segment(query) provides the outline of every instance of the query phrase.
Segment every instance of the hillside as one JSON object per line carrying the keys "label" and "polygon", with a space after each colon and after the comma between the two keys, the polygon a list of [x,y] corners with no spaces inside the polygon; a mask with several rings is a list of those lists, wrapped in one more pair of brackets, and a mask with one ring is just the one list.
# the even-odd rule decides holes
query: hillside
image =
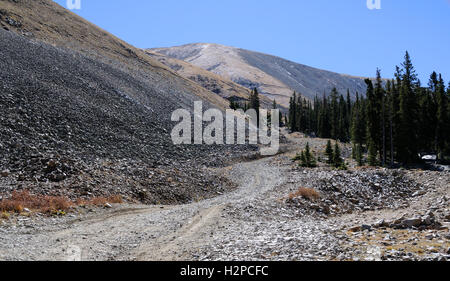
{"label": "hillside", "polygon": [[[272,261],[450,261],[450,165],[443,165],[450,149],[448,101],[450,93],[443,79],[434,72],[428,87],[405,87],[414,83],[414,68],[408,53],[404,56],[404,73],[385,94],[379,85],[369,90],[365,101],[353,103],[344,99],[316,101],[313,108],[296,101],[288,126],[260,130],[260,135],[253,135],[255,126],[229,123],[218,114],[230,106],[228,99],[248,99],[249,88],[257,87],[267,95],[260,100],[268,107],[273,97],[286,104],[294,89],[309,97],[329,91],[334,85],[341,91],[363,92],[362,78],[323,71],[264,54],[212,44],[196,44],[168,49],[146,50],[135,48],[49,0],[0,0],[0,261],[181,261],[172,267],[146,264],[144,269],[154,277],[160,272],[171,280],[204,279],[275,277],[278,270],[269,266],[233,266],[235,273],[224,267],[186,265],[186,261],[245,261],[266,263]],[[231,126],[242,145],[175,145],[170,134],[177,123],[171,120],[175,110],[183,117],[183,140],[189,143],[203,127],[205,135],[231,140]],[[109,16],[128,29],[154,28],[179,40],[179,36],[163,29],[171,19],[158,12],[160,23],[132,25],[119,4],[118,18],[112,10],[94,10],[97,16]],[[146,21],[151,16],[141,3],[125,7],[142,11]],[[237,118],[267,124],[266,120],[236,113]],[[206,114],[193,109],[197,101],[203,101],[203,110],[219,108]],[[164,10],[172,14],[175,9],[170,2]],[[222,24],[228,24],[231,17],[226,13]],[[298,264],[294,262],[292,272],[298,275]],[[193,16],[182,8],[178,15]],[[270,135],[270,147],[277,150],[268,149],[266,133]],[[271,115],[270,124],[274,125],[277,115]],[[254,138],[261,145],[248,145]]]}
{"label": "hillside", "polygon": [[[251,92],[249,89],[234,82],[228,79],[184,61],[180,60],[158,53],[146,50],[146,53],[182,76],[198,84],[208,90],[219,95],[219,96],[228,100],[231,99],[240,101],[244,100],[248,100]],[[267,97],[261,96],[262,105],[267,108],[271,108],[274,101]]]}
{"label": "hillside", "polygon": [[271,99],[275,98],[280,104],[287,106],[294,90],[311,99],[318,95],[325,93],[329,93],[334,86],[343,94],[349,89],[353,97],[357,94],[355,92],[364,93],[366,88],[363,78],[349,76],[319,69],[296,63],[277,57],[265,54],[232,47],[215,44],[189,44],[181,46],[168,48],[156,48],[150,50],[178,59],[183,60],[224,77],[248,88],[256,87],[264,94]]}
{"label": "hillside", "polygon": [[204,100],[204,108],[213,107],[226,108],[229,104],[225,99],[182,77],[150,57],[142,51],[127,44],[50,1],[10,1],[0,0],[1,21],[0,38],[0,113],[0,197],[8,196],[12,191],[26,189],[36,193],[68,196],[73,198],[119,194],[127,199],[150,203],[169,203],[188,202],[197,198],[205,198],[231,187],[228,181],[219,179],[208,167],[221,165],[235,157],[254,149],[246,146],[174,146],[169,135],[174,124],[170,119],[173,111],[180,108],[192,110],[194,101]]}
{"label": "hillside", "polygon": [[144,51],[125,42],[50,0],[0,0],[0,28],[17,33],[30,39],[36,39],[56,46],[75,50],[93,59],[100,60],[107,63],[113,61],[119,63],[129,71],[136,71],[142,73],[150,72],[155,75],[159,75],[164,79],[170,79],[180,84],[181,88],[197,95],[201,98],[207,100],[216,106],[222,108],[228,108],[228,102],[194,83],[178,75],[162,64],[146,55]]}

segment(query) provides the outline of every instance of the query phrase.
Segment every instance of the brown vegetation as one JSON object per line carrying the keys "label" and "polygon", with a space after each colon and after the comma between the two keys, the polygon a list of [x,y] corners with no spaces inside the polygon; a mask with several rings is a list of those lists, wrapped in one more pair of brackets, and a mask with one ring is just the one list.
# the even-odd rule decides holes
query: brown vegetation
{"label": "brown vegetation", "polygon": [[10,198],[1,200],[0,203],[0,212],[9,212],[22,213],[26,209],[37,211],[42,213],[51,214],[62,211],[65,212],[76,206],[85,206],[90,205],[97,206],[101,206],[107,203],[123,203],[123,199],[120,195],[116,195],[108,197],[94,197],[86,200],[84,199],[80,199],[73,201],[64,196],[58,196],[36,195],[32,194],[28,191],[14,191]]}
{"label": "brown vegetation", "polygon": [[316,200],[317,200],[320,198],[320,194],[316,190],[311,188],[306,188],[302,187],[298,189],[298,191],[289,195],[289,199],[291,200],[295,198],[301,197],[311,201]]}

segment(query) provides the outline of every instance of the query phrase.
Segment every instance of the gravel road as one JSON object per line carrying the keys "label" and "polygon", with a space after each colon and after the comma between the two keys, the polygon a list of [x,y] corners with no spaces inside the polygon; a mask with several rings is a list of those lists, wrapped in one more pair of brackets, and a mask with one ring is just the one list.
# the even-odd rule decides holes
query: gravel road
{"label": "gravel road", "polygon": [[224,209],[244,202],[248,202],[268,190],[272,189],[280,183],[280,168],[269,165],[270,159],[265,159],[252,162],[244,163],[225,169],[222,173],[229,174],[237,174],[241,186],[234,191],[212,199],[186,205],[174,206],[115,206],[114,210],[87,215],[82,218],[62,219],[41,218],[38,223],[33,219],[21,221],[16,225],[8,225],[0,228],[1,235],[0,242],[0,260],[7,260],[157,260],[173,260],[190,258],[187,254],[193,252],[197,246],[204,245],[214,241],[206,232],[217,227]]}
{"label": "gravel road", "polygon": [[[420,246],[423,240],[429,240],[424,247],[430,251],[417,256],[410,255],[410,259],[447,259],[449,243],[448,228],[425,232],[414,230],[402,232],[399,238],[394,230],[385,229],[381,234],[393,240],[382,239],[383,245],[368,243],[363,239],[372,236],[368,231],[349,235],[348,229],[354,224],[403,215],[404,211],[419,212],[428,208],[426,203],[435,204],[435,209],[442,209],[442,217],[448,214],[448,204],[441,201],[449,196],[449,173],[421,174],[421,178],[435,177],[435,182],[427,187],[428,191],[421,197],[415,198],[408,207],[402,208],[355,212],[351,214],[326,215],[319,212],[307,212],[303,209],[287,204],[287,197],[299,183],[316,181],[313,170],[293,173],[293,166],[288,153],[250,162],[239,163],[226,168],[218,168],[217,173],[232,180],[239,186],[234,191],[209,199],[185,205],[167,206],[160,205],[154,206],[117,205],[110,209],[102,209],[81,215],[74,215],[63,218],[29,218],[0,226],[0,260],[362,260],[381,260],[386,250],[382,246],[405,243]],[[391,247],[385,257],[403,261],[408,253],[393,256]],[[414,209],[414,203],[418,205],[419,210]]]}

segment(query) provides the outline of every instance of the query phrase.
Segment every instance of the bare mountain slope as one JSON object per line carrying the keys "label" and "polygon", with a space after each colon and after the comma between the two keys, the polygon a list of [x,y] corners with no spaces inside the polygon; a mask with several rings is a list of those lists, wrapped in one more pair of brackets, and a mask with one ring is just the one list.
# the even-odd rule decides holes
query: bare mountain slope
{"label": "bare mountain slope", "polygon": [[[150,51],[146,49],[146,53],[163,64],[175,71],[183,77],[189,79],[210,91],[211,91],[226,99],[241,100],[248,100],[251,92],[249,89],[234,82],[226,78],[184,61],[167,56],[160,53]],[[261,99],[262,105],[270,109],[274,100],[272,100],[264,96]]]}
{"label": "bare mountain slope", "polygon": [[287,106],[290,98],[294,90],[311,99],[317,94],[328,93],[335,86],[341,93],[345,93],[349,88],[353,97],[357,92],[364,93],[366,88],[363,78],[359,78],[318,69],[296,63],[277,57],[269,55],[231,47],[214,44],[202,44],[190,44],[176,47],[151,49],[152,51],[185,61],[222,76],[248,88],[257,87],[269,98],[276,98],[282,105]]}
{"label": "bare mountain slope", "polygon": [[[144,73],[149,70],[154,74],[161,75],[161,79],[170,79],[179,82],[185,90],[195,94],[220,108],[228,107],[228,101],[208,91],[189,80],[183,78],[162,64],[146,55],[144,51],[134,47],[50,0],[0,0],[0,28],[18,33],[32,39],[38,39],[56,46],[68,48],[82,53],[92,58],[107,62],[112,61],[120,63],[129,70]],[[172,94],[168,91],[167,95]]]}
{"label": "bare mountain slope", "polygon": [[106,33],[50,1],[0,0],[1,26],[0,37],[0,197],[4,198],[14,190],[27,189],[37,193],[76,197],[85,196],[119,194],[126,198],[149,203],[174,203],[212,196],[230,187],[227,181],[219,179],[208,166],[220,166],[235,156],[239,157],[255,148],[247,146],[174,146],[170,134],[172,128],[171,115],[174,110],[181,108],[192,110],[194,101],[204,100],[204,108],[228,106],[228,102],[219,96],[180,76],[139,50]]}

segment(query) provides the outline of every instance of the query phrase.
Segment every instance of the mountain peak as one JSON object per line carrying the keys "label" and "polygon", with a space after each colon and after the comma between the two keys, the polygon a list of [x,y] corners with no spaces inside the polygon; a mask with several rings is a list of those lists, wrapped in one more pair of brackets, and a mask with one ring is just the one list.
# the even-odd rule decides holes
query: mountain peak
{"label": "mountain peak", "polygon": [[297,63],[275,56],[253,51],[211,43],[194,43],[174,47],[150,49],[155,52],[184,61],[226,78],[247,88],[257,88],[263,94],[271,99],[275,99],[279,104],[287,106],[294,90],[310,100],[317,95],[328,93],[335,87],[343,94],[350,90],[351,96],[356,96],[357,92],[364,93],[366,89],[364,78],[336,73],[311,67]]}

